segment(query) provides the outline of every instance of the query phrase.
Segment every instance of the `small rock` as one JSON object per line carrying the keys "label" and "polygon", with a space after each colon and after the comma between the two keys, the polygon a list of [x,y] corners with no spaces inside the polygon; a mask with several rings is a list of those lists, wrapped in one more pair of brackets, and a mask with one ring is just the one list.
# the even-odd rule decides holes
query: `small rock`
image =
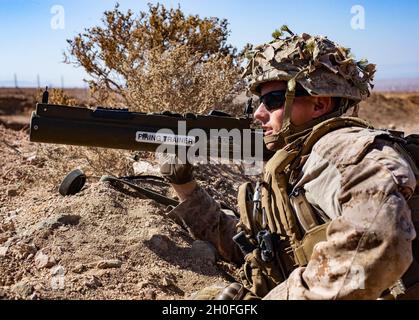
{"label": "small rock", "polygon": [[192,243],[192,245],[191,252],[194,258],[210,261],[213,265],[216,261],[217,255],[217,252],[213,245],[206,241],[197,240]]}
{"label": "small rock", "polygon": [[81,217],[78,215],[64,214],[57,217],[57,222],[64,225],[77,225],[79,222]]}
{"label": "small rock", "polygon": [[15,227],[13,221],[9,220],[11,221],[1,223],[0,226],[0,231],[4,232],[11,231],[11,232],[15,231]]}
{"label": "small rock", "polygon": [[162,251],[167,251],[169,248],[168,240],[166,237],[159,235],[153,235],[150,240],[150,242],[153,247]]}
{"label": "small rock", "polygon": [[84,284],[87,288],[94,289],[98,287],[102,286],[102,284],[98,278],[96,276],[92,275],[87,277],[86,277],[84,281]]}
{"label": "small rock", "polygon": [[9,188],[7,191],[7,196],[10,197],[14,197],[18,195],[18,189],[13,188]]}
{"label": "small rock", "polygon": [[35,256],[35,264],[38,269],[45,268],[49,268],[56,264],[56,260],[54,258],[47,255],[42,252],[42,250],[39,250]]}
{"label": "small rock", "polygon": [[147,281],[141,281],[143,282],[140,282],[135,286],[140,290],[144,288],[149,285],[149,282]]}
{"label": "small rock", "polygon": [[65,268],[63,266],[59,265],[58,265],[54,267],[50,270],[50,274],[53,276],[61,276],[65,275]]}
{"label": "small rock", "polygon": [[70,230],[70,227],[66,226],[60,226],[58,229],[58,231],[62,232],[66,232],[66,231]]}
{"label": "small rock", "polygon": [[88,269],[86,265],[80,264],[76,265],[72,270],[73,273],[75,273],[79,274],[84,272]]}
{"label": "small rock", "polygon": [[8,212],[7,215],[8,217],[13,219],[13,218],[17,217],[17,216],[22,210],[22,208],[19,208]]}
{"label": "small rock", "polygon": [[76,286],[75,285],[74,291],[78,292],[82,292],[81,293],[84,291],[84,287],[80,285]]}
{"label": "small rock", "polygon": [[29,234],[33,234],[31,233],[38,230],[40,231],[45,230],[50,231],[48,230],[53,230],[59,227],[60,225],[61,224],[57,222],[56,218],[53,217],[40,222],[33,227]]}
{"label": "small rock", "polygon": [[0,257],[2,257],[6,256],[7,253],[9,248],[8,246],[0,246]]}
{"label": "small rock", "polygon": [[35,292],[33,294],[32,292],[32,296],[31,294],[29,298],[31,300],[39,300],[39,297],[37,293]]}
{"label": "small rock", "polygon": [[6,293],[4,289],[2,288],[0,288],[0,298],[2,298],[6,296]]}
{"label": "small rock", "polygon": [[99,262],[91,262],[84,265],[89,269],[95,268],[97,267],[97,263]]}
{"label": "small rock", "polygon": [[112,259],[110,260],[103,260],[97,263],[96,267],[99,269],[117,268],[120,268],[123,262],[117,259]]}
{"label": "small rock", "polygon": [[76,225],[78,224],[81,217],[79,215],[59,214],[42,221],[35,226],[31,233],[36,230],[54,230],[64,225]]}
{"label": "small rock", "polygon": [[46,229],[42,230],[39,234],[39,237],[46,240],[53,232],[51,229]]}
{"label": "small rock", "polygon": [[150,289],[146,291],[145,294],[145,299],[148,300],[156,300],[156,292],[154,290]]}
{"label": "small rock", "polygon": [[1,244],[5,243],[8,239],[9,237],[6,235],[0,235],[0,244]]}
{"label": "small rock", "polygon": [[34,285],[34,290],[36,291],[40,291],[45,290],[45,287],[41,284],[39,283]]}
{"label": "small rock", "polygon": [[37,252],[37,247],[33,244],[18,243],[14,248],[15,251],[17,251],[19,258],[23,258],[24,259],[28,257],[29,255],[34,254]]}
{"label": "small rock", "polygon": [[164,287],[168,287],[174,285],[174,282],[170,279],[166,277],[163,277],[162,282],[162,284]]}
{"label": "small rock", "polygon": [[32,153],[26,155],[25,157],[26,161],[30,162],[35,160],[37,156],[36,155],[37,153],[36,152],[32,152]]}
{"label": "small rock", "polygon": [[27,281],[23,280],[19,282],[12,286],[12,291],[16,294],[21,297],[27,297],[32,293],[34,289],[32,285],[30,285]]}

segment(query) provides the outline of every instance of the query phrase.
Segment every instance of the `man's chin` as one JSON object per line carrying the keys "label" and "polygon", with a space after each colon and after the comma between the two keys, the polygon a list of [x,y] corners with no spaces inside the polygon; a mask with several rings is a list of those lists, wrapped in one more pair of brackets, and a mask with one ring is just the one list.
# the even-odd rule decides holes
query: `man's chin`
{"label": "man's chin", "polygon": [[[266,149],[270,151],[276,151],[282,148],[283,147],[283,143],[282,139],[266,139],[266,138],[271,136],[274,135],[273,129],[269,131],[265,132],[265,136],[264,137]],[[268,140],[269,142],[265,141]]]}
{"label": "man's chin", "polygon": [[269,136],[273,134],[273,130],[268,130],[264,132],[264,136],[267,137],[265,136]]}
{"label": "man's chin", "polygon": [[278,150],[278,143],[274,142],[266,144],[265,144],[267,149],[270,151],[274,151]]}

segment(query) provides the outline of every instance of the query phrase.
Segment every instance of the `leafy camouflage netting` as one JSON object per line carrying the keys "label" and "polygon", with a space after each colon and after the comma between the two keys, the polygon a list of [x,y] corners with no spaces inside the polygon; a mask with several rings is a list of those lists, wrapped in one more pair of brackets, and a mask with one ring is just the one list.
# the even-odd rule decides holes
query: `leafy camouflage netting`
{"label": "leafy camouflage netting", "polygon": [[312,95],[339,97],[343,97],[358,101],[362,100],[368,97],[373,86],[371,82],[377,67],[366,60],[355,61],[349,49],[341,46],[323,36],[312,36],[308,34],[295,35],[285,26],[280,29],[288,32],[290,36],[281,39],[282,32],[277,31],[272,34],[276,39],[266,44],[260,45],[250,52],[250,60],[242,76],[250,78],[249,89],[253,94],[258,94],[258,87],[262,83],[274,80],[282,80],[287,81],[296,76],[296,81],[301,85]]}

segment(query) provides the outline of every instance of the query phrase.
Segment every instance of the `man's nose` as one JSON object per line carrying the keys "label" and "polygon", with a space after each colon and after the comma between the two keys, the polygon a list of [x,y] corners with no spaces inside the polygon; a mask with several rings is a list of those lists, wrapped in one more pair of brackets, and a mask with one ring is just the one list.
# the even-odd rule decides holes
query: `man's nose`
{"label": "man's nose", "polygon": [[254,113],[254,118],[262,122],[262,124],[266,124],[269,121],[270,115],[268,111],[265,107],[263,103],[261,103]]}

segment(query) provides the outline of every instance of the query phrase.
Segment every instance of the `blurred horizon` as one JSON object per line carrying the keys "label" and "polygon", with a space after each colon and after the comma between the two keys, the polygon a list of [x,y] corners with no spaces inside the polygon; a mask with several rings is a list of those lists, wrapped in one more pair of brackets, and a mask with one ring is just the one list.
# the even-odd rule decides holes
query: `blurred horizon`
{"label": "blurred horizon", "polygon": [[[239,50],[247,43],[259,44],[270,40],[272,32],[282,24],[288,24],[293,32],[327,35],[330,39],[350,48],[358,60],[365,57],[371,62],[377,64],[376,89],[389,88],[408,91],[412,88],[419,89],[419,41],[413,41],[419,37],[419,2],[411,1],[378,0],[358,1],[344,0],[340,1],[326,0],[319,2],[301,0],[293,2],[268,0],[256,2],[209,0],[174,0],[154,1],[120,0],[120,10],[132,9],[135,13],[146,11],[148,2],[155,3],[159,2],[170,8],[180,6],[184,13],[208,17],[214,16],[227,19],[231,32],[227,41]],[[63,53],[67,47],[66,39],[70,39],[85,29],[99,24],[105,10],[113,10],[116,0],[91,0],[87,2],[63,0],[59,2],[48,0],[0,0],[0,40],[3,45],[0,74],[0,87],[41,87],[48,86],[69,88],[74,87],[87,87],[83,80],[88,77],[84,70],[63,63]],[[64,24],[52,27],[61,7]],[[365,19],[355,21],[363,23],[354,25],[354,19],[358,17]]]}
{"label": "blurred horizon", "polygon": [[[373,92],[419,92],[419,78],[395,78],[391,79],[379,79],[374,82],[374,87],[372,91]],[[87,83],[83,83],[80,85],[71,86],[67,85],[57,85],[50,83],[45,84],[38,87],[36,81],[22,81],[18,82],[18,87],[16,87],[14,81],[0,81],[0,89],[34,89],[38,88],[42,89],[47,86],[51,89],[55,88],[64,89],[88,89]]]}

